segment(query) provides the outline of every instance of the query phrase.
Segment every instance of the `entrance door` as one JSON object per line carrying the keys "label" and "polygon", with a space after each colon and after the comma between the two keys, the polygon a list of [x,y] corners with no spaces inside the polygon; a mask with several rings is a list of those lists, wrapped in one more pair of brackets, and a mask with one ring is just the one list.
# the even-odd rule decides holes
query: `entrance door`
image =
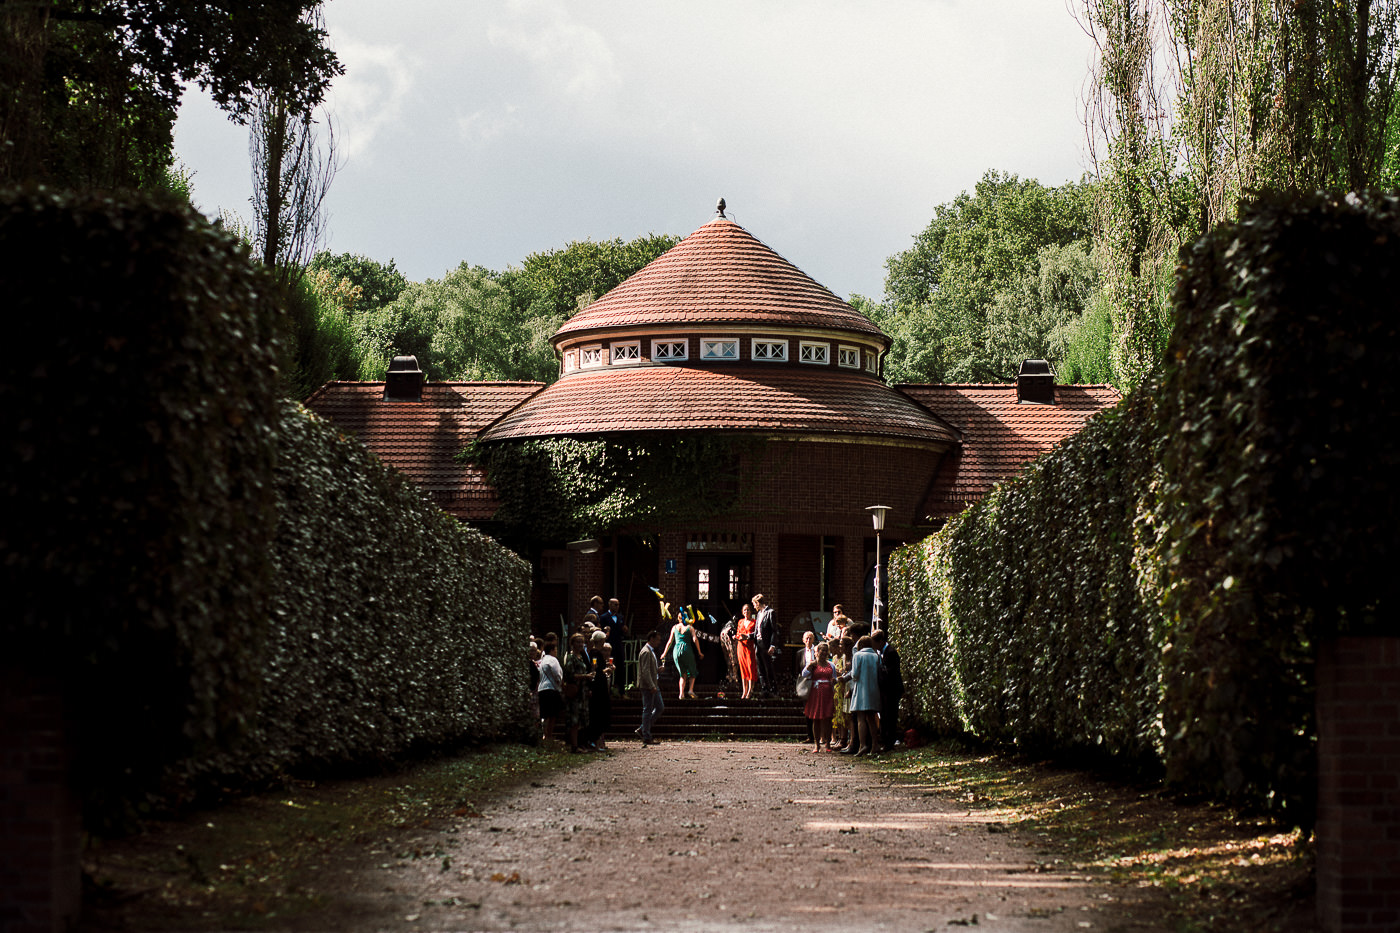
{"label": "entrance door", "polygon": [[[748,554],[726,554],[722,553],[700,554],[687,554],[688,596],[687,604],[703,613],[710,622],[696,626],[701,632],[716,636],[725,623],[739,614],[741,606],[750,597],[752,557]],[[716,642],[705,641],[705,657],[700,665],[700,682],[705,683],[722,682],[728,676],[723,654]]]}
{"label": "entrance door", "polygon": [[747,554],[689,554],[687,558],[688,581],[687,604],[718,620],[721,625],[739,614],[741,606],[751,597],[751,575],[752,557]]}

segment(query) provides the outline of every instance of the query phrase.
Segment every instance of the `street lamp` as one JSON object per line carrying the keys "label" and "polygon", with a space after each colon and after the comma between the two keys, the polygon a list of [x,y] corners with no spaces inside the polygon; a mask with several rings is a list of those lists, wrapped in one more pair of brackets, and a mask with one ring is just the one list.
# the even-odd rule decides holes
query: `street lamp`
{"label": "street lamp", "polygon": [[866,508],[870,512],[877,540],[877,547],[875,563],[874,598],[872,617],[872,630],[878,630],[883,628],[883,614],[884,604],[882,598],[881,575],[881,543],[880,534],[884,529],[887,513],[890,507],[882,505],[877,505]]}

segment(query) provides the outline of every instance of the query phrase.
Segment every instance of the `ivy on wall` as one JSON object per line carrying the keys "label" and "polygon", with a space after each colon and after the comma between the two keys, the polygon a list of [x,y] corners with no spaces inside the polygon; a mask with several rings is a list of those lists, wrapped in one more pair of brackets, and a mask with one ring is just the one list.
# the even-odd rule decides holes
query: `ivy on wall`
{"label": "ivy on wall", "polygon": [[1400,199],[1391,194],[1266,199],[1192,247],[1176,289],[1177,321],[1165,372],[923,542],[899,550],[891,558],[891,629],[904,649],[913,715],[927,727],[1026,749],[1097,754],[1138,767],[1161,768],[1175,785],[1287,812],[1305,826],[1314,818],[1315,780],[1312,665],[1317,639],[1347,632],[1400,635],[1395,561],[1400,545],[1394,476],[1400,463],[1400,406],[1393,374],[1400,363]]}
{"label": "ivy on wall", "polygon": [[549,438],[471,445],[460,457],[483,465],[502,502],[495,518],[506,526],[507,535],[547,541],[572,540],[602,534],[622,526],[651,526],[691,522],[728,511],[739,500],[740,472],[745,453],[757,449],[758,441],[740,437],[672,433],[591,439]]}

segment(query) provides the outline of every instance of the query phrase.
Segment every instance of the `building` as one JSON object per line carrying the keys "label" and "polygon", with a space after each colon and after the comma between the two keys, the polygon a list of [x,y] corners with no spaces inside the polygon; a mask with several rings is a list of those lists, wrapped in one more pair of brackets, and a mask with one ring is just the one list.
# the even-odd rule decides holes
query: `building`
{"label": "building", "polygon": [[840,602],[853,618],[870,618],[877,542],[867,507],[889,505],[881,552],[925,535],[1120,398],[1110,386],[1055,386],[1048,365],[1029,360],[1015,386],[886,385],[880,368],[891,341],[878,327],[724,215],[722,201],[717,216],[639,272],[566,322],[553,337],[561,374],[555,383],[425,383],[414,362],[398,360],[386,383],[329,383],[307,404],[407,473],[450,514],[489,526],[500,502],[479,466],[452,459],[469,442],[490,445],[552,438],[605,439],[626,442],[676,435],[733,439],[739,488],[724,510],[681,525],[620,524],[586,541],[537,541],[534,623],[541,632],[580,618],[591,595],[618,596],[635,635],[661,623],[655,586],[671,601],[726,620],[755,593],[764,592],[783,624],[805,626]]}

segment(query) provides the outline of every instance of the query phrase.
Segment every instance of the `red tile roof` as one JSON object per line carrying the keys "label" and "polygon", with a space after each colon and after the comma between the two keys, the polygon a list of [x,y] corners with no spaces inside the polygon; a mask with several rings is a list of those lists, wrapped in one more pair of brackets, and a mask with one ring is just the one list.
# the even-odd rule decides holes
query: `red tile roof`
{"label": "red tile roof", "polygon": [[841,329],[875,338],[889,346],[889,339],[870,321],[731,220],[718,216],[569,320],[555,334],[556,347],[563,338],[602,329],[631,326],[714,325],[804,326]]}
{"label": "red tile roof", "polygon": [[895,387],[902,393],[932,409],[963,432],[963,446],[946,457],[923,505],[923,517],[932,521],[947,519],[987,494],[995,484],[1015,475],[1030,461],[1078,431],[1091,416],[1118,403],[1122,397],[1111,385],[1055,386],[1056,404],[1018,404],[1015,385],[905,385]]}
{"label": "red tile roof", "polygon": [[481,434],[483,441],[533,437],[669,430],[741,431],[850,436],[942,446],[955,442],[956,432],[933,414],[877,380],[856,373],[742,365],[713,367],[645,366],[580,371],[567,376],[522,403]]}
{"label": "red tile roof", "polygon": [[440,508],[462,520],[489,520],[499,505],[495,491],[486,482],[483,472],[477,465],[457,463],[454,458],[485,426],[542,387],[541,383],[491,383],[458,382],[425,384],[421,401],[383,399],[384,383],[330,382],[315,392],[305,405],[346,433],[356,436],[383,461],[401,471],[433,499]]}

